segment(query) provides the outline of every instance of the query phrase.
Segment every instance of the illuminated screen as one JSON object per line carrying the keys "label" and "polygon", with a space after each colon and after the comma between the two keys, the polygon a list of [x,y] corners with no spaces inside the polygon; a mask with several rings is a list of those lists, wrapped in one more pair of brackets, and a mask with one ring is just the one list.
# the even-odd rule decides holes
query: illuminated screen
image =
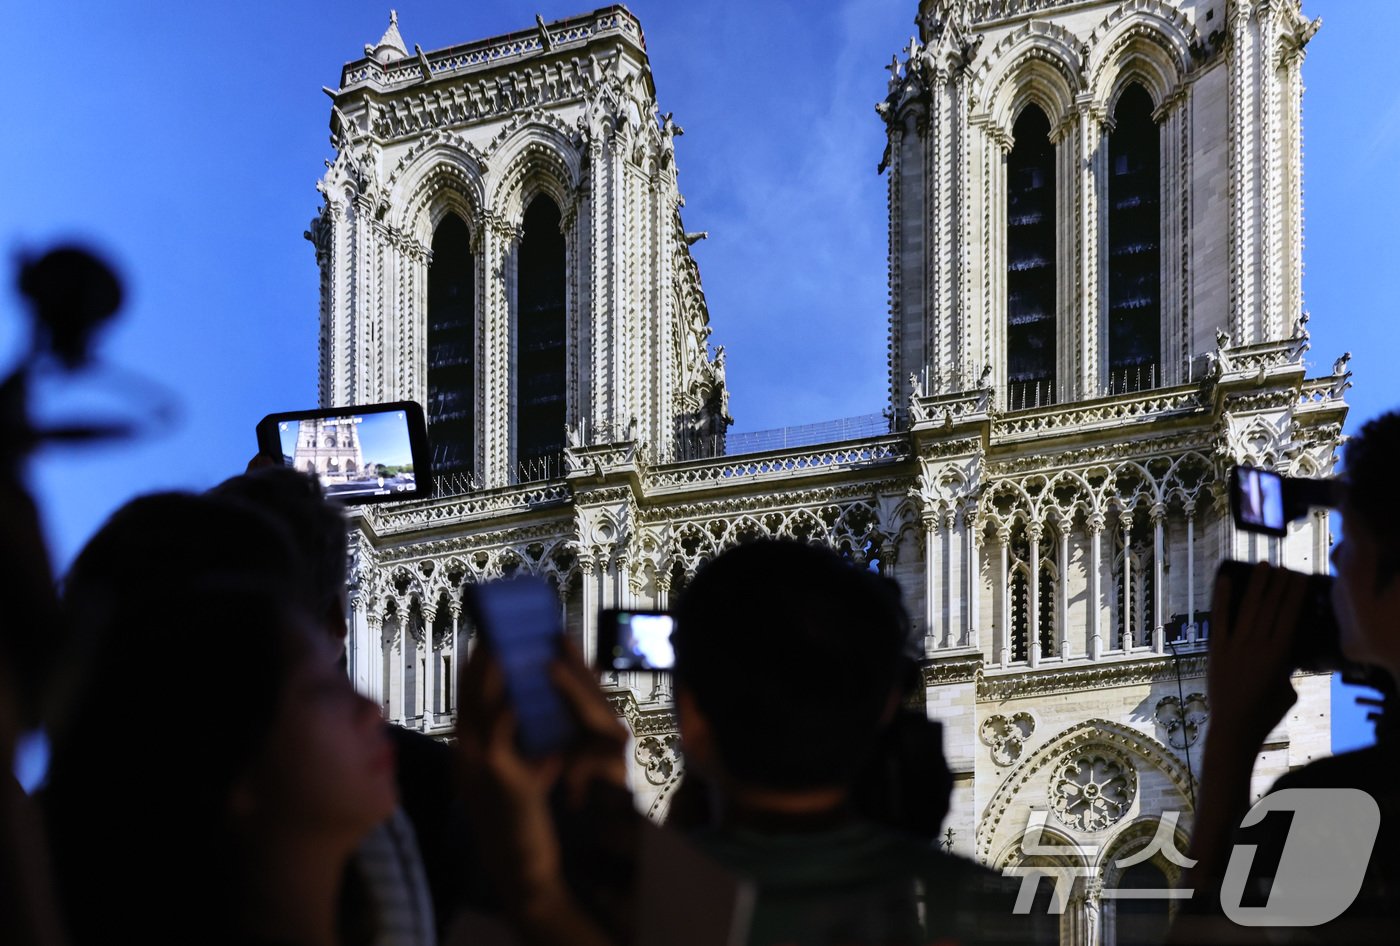
{"label": "illuminated screen", "polygon": [[671,615],[622,612],[618,614],[617,640],[613,654],[613,665],[615,669],[671,669],[674,664],[674,653],[671,642],[674,620]]}
{"label": "illuminated screen", "polygon": [[412,493],[417,489],[407,417],[403,410],[328,418],[285,420],[278,423],[278,432],[284,463],[318,476],[327,495],[334,498],[388,497],[401,493]]}
{"label": "illuminated screen", "polygon": [[1276,474],[1252,468],[1241,468],[1239,478],[1239,504],[1241,521],[1249,525],[1276,530],[1284,529],[1285,521],[1281,478]]}

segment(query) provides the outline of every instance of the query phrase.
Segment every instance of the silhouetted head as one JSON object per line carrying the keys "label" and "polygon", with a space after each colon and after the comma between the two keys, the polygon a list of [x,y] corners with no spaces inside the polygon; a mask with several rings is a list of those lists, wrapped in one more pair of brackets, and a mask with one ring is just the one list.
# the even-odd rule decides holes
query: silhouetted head
{"label": "silhouetted head", "polygon": [[1400,537],[1400,495],[1394,486],[1400,466],[1400,412],[1390,412],[1368,422],[1347,444],[1344,454],[1344,488],[1341,492],[1342,538],[1333,546],[1332,557],[1336,573],[1332,598],[1339,622],[1344,655],[1361,664],[1384,667],[1393,677],[1400,681]]}
{"label": "silhouetted head", "polygon": [[[80,551],[62,582],[61,600],[70,639],[59,688],[55,737],[61,739],[65,706],[73,692],[82,688],[95,668],[96,655],[116,628],[117,617],[140,607],[153,613],[167,607],[171,595],[188,586],[237,581],[282,595],[288,603],[310,614],[314,608],[313,585],[288,529],[256,507],[233,498],[174,492],[141,496],[118,509]],[[193,624],[200,614],[185,615]]]}
{"label": "silhouetted head", "polygon": [[313,615],[343,648],[346,631],[347,525],[342,506],[326,498],[318,477],[284,466],[272,466],[253,470],[225,481],[211,490],[211,495],[232,497],[255,506],[287,529],[295,550],[302,559],[312,584]]}
{"label": "silhouetted head", "polygon": [[718,782],[782,791],[849,787],[867,758],[875,736],[890,717],[901,690],[907,620],[895,585],[823,548],[788,541],[758,541],[729,550],[702,568],[680,598],[674,636],[679,713],[688,760],[712,771]]}

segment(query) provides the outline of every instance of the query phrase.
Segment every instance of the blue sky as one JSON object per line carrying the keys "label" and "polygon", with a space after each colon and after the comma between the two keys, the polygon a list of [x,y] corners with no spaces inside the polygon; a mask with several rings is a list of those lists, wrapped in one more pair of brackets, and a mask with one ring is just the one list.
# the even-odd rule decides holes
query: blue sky
{"label": "blue sky", "polygon": [[[132,495],[155,488],[204,487],[240,470],[255,448],[253,426],[265,413],[314,406],[316,399],[317,276],[312,249],[301,236],[320,201],[314,187],[328,157],[328,102],[320,87],[337,85],[340,67],[381,36],[389,6],[350,0],[336,3],[121,4],[51,0],[9,11],[8,76],[6,148],[0,149],[0,247],[10,253],[78,236],[106,250],[127,276],[131,302],[103,347],[105,360],[164,385],[180,403],[179,421],[166,433],[134,444],[47,455],[33,469],[57,560],[65,563],[107,513]],[[711,232],[697,249],[717,342],[726,346],[737,431],[871,413],[885,404],[886,280],[885,181],[875,173],[884,135],[872,105],[884,95],[888,58],[909,41],[916,0],[842,0],[825,3],[639,0],[628,5],[644,24],[661,104],[687,131],[676,147],[687,229]],[[1356,378],[1350,426],[1400,403],[1393,225],[1400,214],[1400,60],[1390,46],[1400,6],[1386,0],[1307,0],[1304,12],[1326,20],[1305,61],[1306,291],[1317,367],[1350,350]],[[404,40],[430,49],[531,25],[537,10],[550,20],[582,11],[588,4],[556,0],[456,3],[397,2]],[[0,365],[11,364],[22,338],[14,296],[0,297]],[[1338,747],[1370,738],[1340,690],[1334,703]]]}

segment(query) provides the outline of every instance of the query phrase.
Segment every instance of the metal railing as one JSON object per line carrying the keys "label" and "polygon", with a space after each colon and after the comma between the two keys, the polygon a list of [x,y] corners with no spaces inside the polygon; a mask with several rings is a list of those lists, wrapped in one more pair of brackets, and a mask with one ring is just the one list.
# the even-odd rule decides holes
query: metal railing
{"label": "metal railing", "polygon": [[1103,392],[1104,396],[1111,396],[1158,388],[1162,380],[1159,365],[1153,362],[1148,364],[1111,369]]}
{"label": "metal railing", "polygon": [[1028,381],[1008,381],[1006,409],[1012,411],[1031,409],[1056,403],[1056,397],[1054,381],[1049,379]]}

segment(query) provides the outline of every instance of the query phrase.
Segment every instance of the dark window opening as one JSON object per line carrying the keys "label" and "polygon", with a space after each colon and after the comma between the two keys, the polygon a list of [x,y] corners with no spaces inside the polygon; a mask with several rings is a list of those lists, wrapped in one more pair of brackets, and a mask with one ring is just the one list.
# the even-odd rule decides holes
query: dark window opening
{"label": "dark window opening", "polygon": [[1032,104],[1024,109],[1013,127],[1014,146],[1007,159],[1007,293],[1006,315],[1008,408],[1017,409],[1055,402],[1056,319],[1055,148],[1049,139],[1050,125],[1042,109]]}
{"label": "dark window opening", "polygon": [[435,475],[471,474],[474,463],[474,433],[475,269],[467,226],[457,215],[448,214],[434,233],[428,279],[428,393],[427,416]]}
{"label": "dark window opening", "polygon": [[[1114,912],[1114,941],[1120,946],[1154,946],[1165,942],[1170,922],[1169,900],[1161,895],[1142,897],[1121,896],[1113,898]],[[1131,866],[1123,871],[1117,885],[1118,890],[1151,891],[1163,892],[1174,886],[1158,867],[1149,861]]]}
{"label": "dark window opening", "polygon": [[561,216],[556,204],[546,196],[535,197],[525,214],[518,270],[518,290],[516,411],[518,459],[522,466],[558,455],[563,451],[566,416],[566,382],[565,241],[560,229]]}
{"label": "dark window opening", "polygon": [[1125,90],[1114,111],[1115,126],[1109,138],[1108,291],[1108,327],[1109,393],[1123,393],[1154,387],[1160,383],[1161,307],[1160,274],[1161,215],[1160,204],[1160,132],[1152,116],[1153,102],[1141,85],[1133,84]]}

